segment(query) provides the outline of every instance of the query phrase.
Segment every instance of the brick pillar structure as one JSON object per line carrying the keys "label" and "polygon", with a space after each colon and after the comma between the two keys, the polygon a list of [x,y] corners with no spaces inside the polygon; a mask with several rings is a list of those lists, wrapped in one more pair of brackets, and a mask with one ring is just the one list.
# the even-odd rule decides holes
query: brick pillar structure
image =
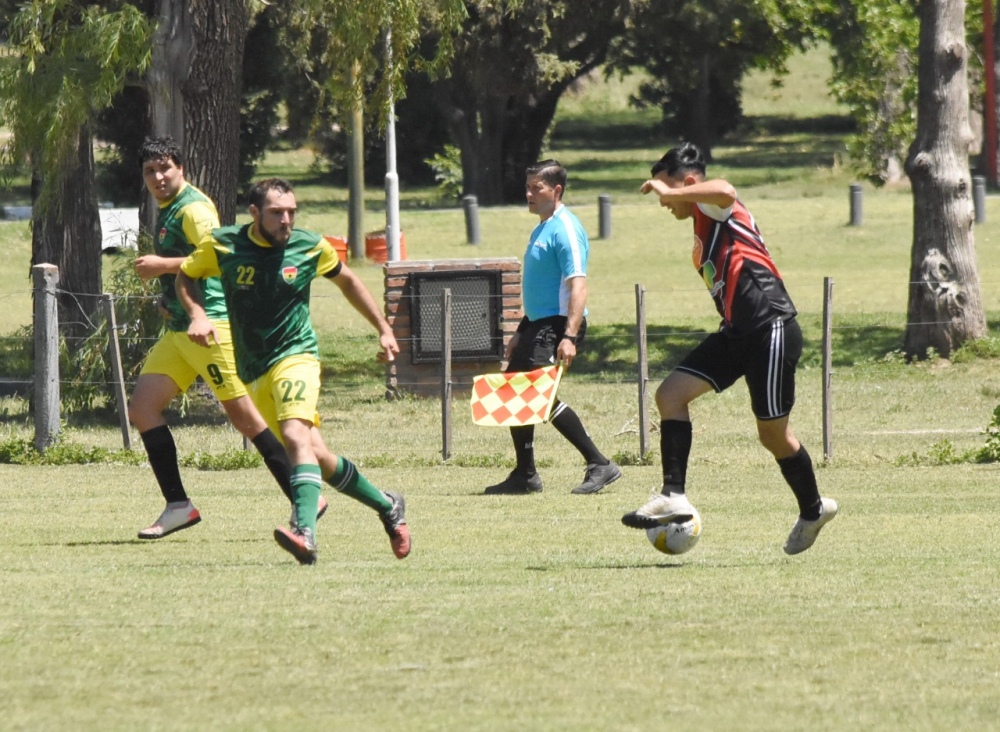
{"label": "brick pillar structure", "polygon": [[[407,394],[423,396],[436,396],[440,394],[441,362],[413,363],[413,351],[411,274],[420,272],[453,273],[495,271],[501,272],[501,289],[500,328],[505,346],[516,329],[521,314],[521,265],[517,258],[413,260],[387,263],[384,268],[385,296],[385,313],[400,347],[400,353],[395,362],[387,365],[387,398],[394,398]],[[452,361],[452,393],[467,393],[471,388],[473,375],[501,371],[502,363],[497,356],[489,356],[479,360]]]}

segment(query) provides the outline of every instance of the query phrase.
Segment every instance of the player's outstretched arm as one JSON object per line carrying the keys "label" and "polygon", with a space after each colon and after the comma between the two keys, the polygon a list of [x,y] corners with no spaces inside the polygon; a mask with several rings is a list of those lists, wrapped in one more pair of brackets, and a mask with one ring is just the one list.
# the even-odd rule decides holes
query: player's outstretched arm
{"label": "player's outstretched arm", "polygon": [[346,265],[341,265],[341,269],[335,277],[329,278],[336,284],[350,304],[378,331],[381,349],[378,359],[392,361],[399,352],[399,347],[389,324],[373,297],[364,284]]}
{"label": "player's outstretched arm", "polygon": [[659,178],[655,178],[645,181],[639,191],[644,194],[655,192],[660,200],[661,205],[666,206],[670,201],[709,204],[723,209],[733,205],[737,199],[736,190],[729,182],[723,179],[698,180],[695,176],[687,176],[684,180],[684,186],[669,186],[666,181]]}
{"label": "player's outstretched arm", "polygon": [[201,302],[200,292],[194,281],[180,269],[176,277],[175,288],[179,301],[191,319],[187,333],[190,340],[199,345],[206,347],[218,342],[218,335],[214,326],[208,318]]}

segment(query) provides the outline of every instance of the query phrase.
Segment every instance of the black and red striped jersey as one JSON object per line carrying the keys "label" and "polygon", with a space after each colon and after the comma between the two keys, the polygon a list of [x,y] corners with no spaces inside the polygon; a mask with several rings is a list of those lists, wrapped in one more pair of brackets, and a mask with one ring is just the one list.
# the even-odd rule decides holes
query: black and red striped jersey
{"label": "black and red striped jersey", "polygon": [[694,234],[693,263],[709,290],[723,321],[721,329],[732,331],[734,335],[750,333],[778,319],[787,321],[796,315],[796,310],[785,289],[782,278],[768,251],[754,218],[741,202],[736,201],[729,209],[703,204],[694,205]]}

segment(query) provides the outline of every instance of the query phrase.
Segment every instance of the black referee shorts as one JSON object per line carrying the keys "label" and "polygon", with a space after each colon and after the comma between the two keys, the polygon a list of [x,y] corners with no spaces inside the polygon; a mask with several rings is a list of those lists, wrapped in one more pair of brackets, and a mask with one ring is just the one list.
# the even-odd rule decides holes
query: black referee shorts
{"label": "black referee shorts", "polygon": [[786,321],[775,320],[765,327],[749,335],[736,337],[722,332],[713,333],[689,353],[675,369],[705,379],[718,393],[723,391],[744,376],[750,393],[753,413],[759,420],[771,420],[789,415],[795,401],[795,371],[802,352],[803,341],[800,327],[795,319]]}
{"label": "black referee shorts", "polygon": [[[556,361],[556,350],[566,328],[567,316],[553,316],[535,321],[528,321],[526,328],[520,334],[519,340],[505,371],[510,372],[528,371],[546,366],[553,365]],[[576,336],[578,351],[583,342],[587,327],[585,317]]]}

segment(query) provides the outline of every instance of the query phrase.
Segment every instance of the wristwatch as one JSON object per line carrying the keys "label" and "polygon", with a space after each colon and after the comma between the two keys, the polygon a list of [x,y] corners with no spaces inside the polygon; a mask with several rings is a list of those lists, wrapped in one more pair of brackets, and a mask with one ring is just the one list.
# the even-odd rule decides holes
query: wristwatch
{"label": "wristwatch", "polygon": [[574,346],[578,344],[578,340],[577,336],[567,334],[563,334],[560,340],[567,340],[571,342]]}

